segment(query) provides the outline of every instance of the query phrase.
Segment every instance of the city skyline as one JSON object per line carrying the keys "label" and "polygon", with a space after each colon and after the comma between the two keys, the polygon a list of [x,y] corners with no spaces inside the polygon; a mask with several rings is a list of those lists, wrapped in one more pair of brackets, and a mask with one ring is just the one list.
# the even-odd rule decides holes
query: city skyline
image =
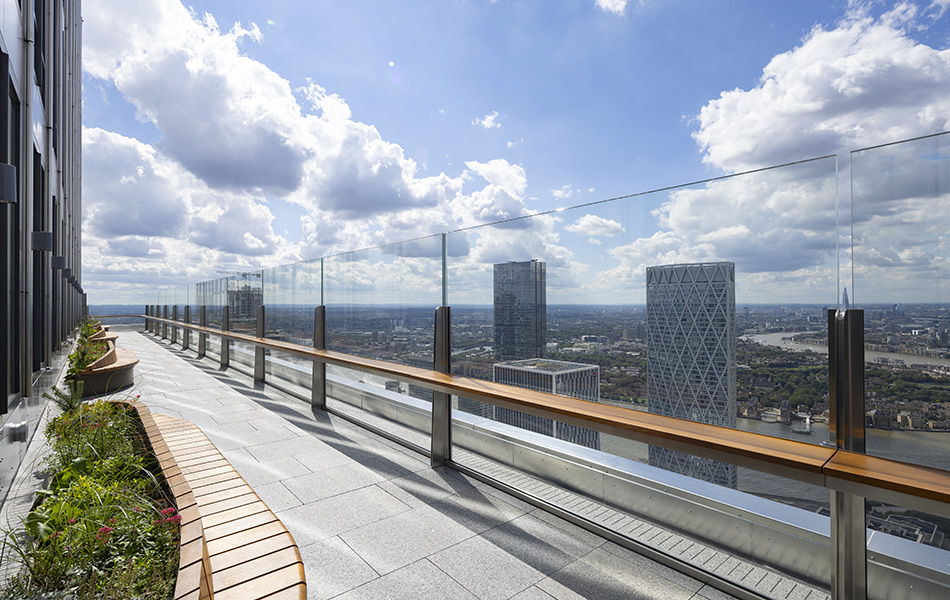
{"label": "city skyline", "polygon": [[[745,267],[753,285],[812,291],[811,298],[838,297],[834,260],[836,197],[847,198],[849,150],[950,129],[945,85],[948,20],[944,2],[753,5],[734,10],[683,3],[583,2],[551,8],[539,3],[468,3],[425,10],[397,2],[371,14],[358,6],[204,1],[192,4],[98,0],[84,4],[84,283],[92,303],[139,303],[142,289],[208,279],[219,269],[246,271],[457,229],[833,153],[819,178],[796,168],[795,180],[746,178],[645,195],[615,212],[591,209],[560,222],[558,212],[508,226],[524,235],[460,233],[448,252],[474,272],[503,257],[538,257],[548,262],[552,300],[591,285],[583,279],[593,260],[609,260],[611,270],[596,282],[598,294],[620,296],[642,277],[642,265],[676,261],[756,259]],[[927,259],[931,247],[908,235],[899,248],[861,254],[877,267],[914,265]],[[864,238],[885,243],[887,201],[870,196],[855,214]],[[705,216],[739,214],[742,219],[697,226],[688,219],[700,206]],[[896,76],[903,82],[901,99],[887,92]],[[918,197],[898,198],[916,211]]]}

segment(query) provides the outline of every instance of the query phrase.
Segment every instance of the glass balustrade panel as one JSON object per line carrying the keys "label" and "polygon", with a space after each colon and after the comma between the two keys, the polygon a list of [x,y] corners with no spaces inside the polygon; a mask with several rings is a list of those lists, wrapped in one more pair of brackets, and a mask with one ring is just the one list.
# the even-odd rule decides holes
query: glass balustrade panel
{"label": "glass balustrade panel", "polygon": [[[313,346],[315,308],[321,304],[321,259],[316,259],[264,270],[262,277],[266,327],[265,337],[305,346]],[[267,350],[265,357],[265,375],[267,382],[299,397],[310,399],[313,361],[290,354]]]}
{"label": "glass balustrade panel", "polygon": [[[327,348],[338,352],[426,369],[433,369],[435,309],[442,304],[442,234],[324,258],[323,274],[326,315]],[[397,434],[413,443],[428,448],[431,425],[431,391],[411,383],[330,366],[327,370],[329,406],[349,412],[393,431],[397,425],[409,428]]]}
{"label": "glass balustrade panel", "polygon": [[[452,371],[456,374],[615,406],[715,424],[816,445],[828,442],[827,310],[837,306],[836,160],[829,157],[447,233],[448,297],[452,310]],[[740,493],[775,509],[813,515],[830,504],[827,490],[713,460],[631,442],[608,434],[566,434],[571,429],[508,408],[496,407],[463,397],[454,399],[453,443],[458,445],[469,420],[476,420],[485,430],[542,434],[638,465],[692,477],[704,491],[710,482],[724,494]],[[598,488],[579,491],[596,497]],[[820,553],[824,561],[829,557],[826,545]],[[820,531],[827,537],[827,520]]]}
{"label": "glass balustrade panel", "polygon": [[[867,454],[950,471],[950,261],[950,134],[945,133],[851,152],[851,176],[855,305],[865,311],[865,444]],[[943,566],[942,593],[935,597],[948,595],[947,567],[950,563],[950,515],[928,515],[899,505],[867,499],[869,585],[880,580],[871,576],[876,564],[889,561],[885,549],[906,546],[902,552],[923,565],[935,561]],[[908,564],[907,568],[921,577],[918,590],[929,577],[923,568]],[[902,589],[914,583],[890,581]]]}

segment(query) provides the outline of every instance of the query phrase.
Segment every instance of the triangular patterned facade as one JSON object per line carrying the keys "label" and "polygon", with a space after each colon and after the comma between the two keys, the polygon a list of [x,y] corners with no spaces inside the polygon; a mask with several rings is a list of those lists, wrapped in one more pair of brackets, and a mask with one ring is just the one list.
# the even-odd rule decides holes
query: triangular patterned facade
{"label": "triangular patterned facade", "polygon": [[[734,262],[719,262],[648,267],[647,275],[648,405],[650,412],[695,421],[730,427],[736,427],[735,322],[735,287]],[[729,487],[736,488],[736,468],[731,465],[651,446],[649,464]]]}

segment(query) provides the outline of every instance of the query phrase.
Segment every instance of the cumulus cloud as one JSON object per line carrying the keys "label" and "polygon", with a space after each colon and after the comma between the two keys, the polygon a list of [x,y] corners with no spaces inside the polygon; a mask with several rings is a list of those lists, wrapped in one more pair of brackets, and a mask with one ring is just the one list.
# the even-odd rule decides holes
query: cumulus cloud
{"label": "cumulus cloud", "polygon": [[[375,127],[357,120],[345,100],[310,80],[296,87],[269,68],[244,54],[243,47],[263,40],[258,26],[239,23],[223,30],[209,14],[199,14],[177,2],[91,0],[84,15],[84,67],[94,86],[113,87],[135,108],[137,118],[156,127],[162,138],[152,145],[99,129],[86,130],[85,163],[86,228],[97,237],[89,238],[88,255],[95,273],[103,274],[106,264],[135,273],[135,261],[175,260],[192,251],[199,264],[223,260],[236,265],[289,262],[303,255],[316,256],[526,215],[524,168],[503,160],[469,161],[460,173],[420,176],[417,163],[397,144],[383,139]],[[292,243],[274,233],[269,203],[277,200],[303,207],[300,242]],[[500,127],[496,110],[476,122],[484,128]]]}
{"label": "cumulus cloud", "polygon": [[84,241],[102,240],[102,248],[130,257],[161,259],[168,258],[167,242],[183,242],[206,250],[208,255],[220,258],[219,253],[247,257],[267,255],[288,257],[296,255],[292,245],[274,233],[272,226],[273,216],[262,197],[247,193],[223,192],[215,190],[176,163],[146,144],[119,134],[95,128],[85,128],[83,134],[84,184]]}
{"label": "cumulus cloud", "polygon": [[588,213],[578,219],[571,224],[565,227],[566,231],[585,234],[594,237],[613,237],[623,233],[627,230],[617,221]]}
{"label": "cumulus cloud", "polygon": [[618,15],[624,15],[626,8],[627,0],[596,0],[596,5],[603,11]]}
{"label": "cumulus cloud", "polygon": [[481,118],[477,118],[472,121],[472,125],[481,127],[487,129],[500,128],[501,124],[497,120],[499,115],[497,111],[493,111]]}
{"label": "cumulus cloud", "polygon": [[[756,87],[727,91],[705,105],[698,116],[699,130],[694,134],[707,164],[732,172],[864,147],[950,129],[950,49],[934,48],[914,40],[911,35],[938,14],[905,1],[878,18],[871,17],[865,3],[853,3],[848,15],[832,29],[814,28],[795,49],[776,56],[765,67]],[[934,5],[940,13],[947,5]]]}
{"label": "cumulus cloud", "polygon": [[551,190],[552,195],[555,199],[560,200],[568,200],[577,195],[579,191],[574,189],[570,184],[566,184],[560,188]]}

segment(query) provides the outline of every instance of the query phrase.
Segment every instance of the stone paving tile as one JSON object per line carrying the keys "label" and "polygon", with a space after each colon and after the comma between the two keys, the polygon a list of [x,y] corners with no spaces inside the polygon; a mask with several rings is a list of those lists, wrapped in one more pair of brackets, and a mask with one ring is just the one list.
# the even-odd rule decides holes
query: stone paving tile
{"label": "stone paving tile", "polygon": [[298,545],[307,544],[342,534],[400,513],[410,511],[409,507],[376,486],[371,486],[365,488],[341,494],[312,503],[281,511],[279,517],[298,539]]}
{"label": "stone paving tile", "polygon": [[308,600],[322,600],[331,598],[378,578],[378,574],[337,536],[299,547],[307,578]]}
{"label": "stone paving tile", "polygon": [[350,591],[337,597],[340,600],[357,600],[362,599],[377,600],[381,598],[394,598],[440,600],[464,600],[477,598],[427,560],[423,559]]}
{"label": "stone paving tile", "polygon": [[369,565],[382,574],[394,571],[472,536],[472,532],[429,506],[422,506],[370,524],[339,536],[364,559]]}
{"label": "stone paving tile", "polygon": [[315,473],[310,473],[300,476],[284,480],[284,484],[301,502],[305,504],[378,483],[383,480],[380,476],[358,464],[346,464]]}
{"label": "stone paving tile", "polygon": [[527,514],[497,526],[483,533],[483,537],[503,550],[519,558],[529,565],[547,575],[551,574],[592,550],[592,546],[531,514]]}
{"label": "stone paving tile", "polygon": [[391,480],[392,484],[402,489],[422,503],[428,504],[451,495],[455,494],[473,487],[471,483],[463,478],[458,477],[456,473],[444,468],[422,470]]}
{"label": "stone paving tile", "polygon": [[511,600],[554,600],[554,597],[542,590],[536,586],[532,586],[511,598]]}
{"label": "stone paving tile", "polygon": [[430,505],[475,533],[480,533],[496,526],[514,519],[526,513],[522,508],[495,497],[483,493],[481,489],[474,487],[436,501]]}
{"label": "stone paving tile", "polygon": [[573,562],[555,573],[549,578],[539,583],[538,587],[557,598],[628,598],[666,600],[688,600],[694,596],[694,591],[682,587],[667,579],[646,571],[637,572],[637,577],[630,577],[626,575],[634,571],[634,566],[615,555],[600,549],[596,549],[581,559]]}
{"label": "stone paving tile", "polygon": [[270,509],[276,513],[302,505],[299,499],[283,485],[283,482],[279,481],[269,484],[257,486],[253,486],[254,490]]}
{"label": "stone paving tile", "polygon": [[516,557],[481,537],[472,537],[430,556],[430,561],[479,598],[488,599],[506,599],[532,586],[545,578],[545,574],[526,564]]}

